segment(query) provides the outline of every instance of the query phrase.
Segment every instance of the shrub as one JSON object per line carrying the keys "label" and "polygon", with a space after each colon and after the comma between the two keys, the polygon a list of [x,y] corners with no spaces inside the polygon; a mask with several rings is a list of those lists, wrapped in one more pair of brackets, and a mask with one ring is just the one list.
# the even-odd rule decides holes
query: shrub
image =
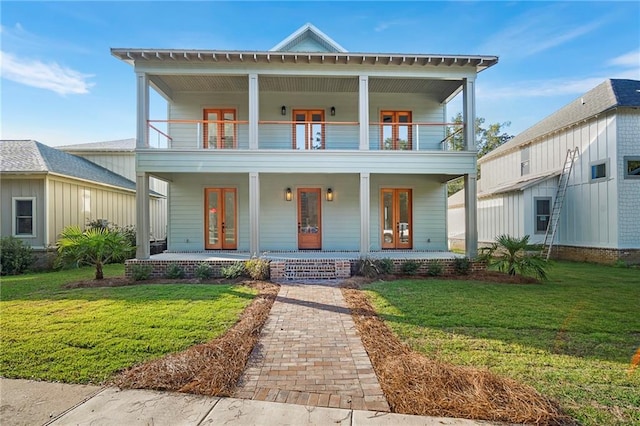
{"label": "shrub", "polygon": [[245,262],[234,262],[233,264],[221,268],[221,273],[224,278],[229,279],[234,279],[240,277],[245,271]]}
{"label": "shrub", "polygon": [[151,265],[145,264],[134,264],[132,267],[132,276],[134,281],[148,280],[151,276],[153,268]]}
{"label": "shrub", "polygon": [[207,263],[205,262],[201,262],[196,268],[194,273],[195,277],[196,277],[201,280],[205,280],[211,278],[212,274],[212,270],[211,266]]}
{"label": "shrub", "polygon": [[270,276],[270,265],[269,261],[263,258],[253,258],[245,262],[245,267],[246,271],[251,279],[256,280],[268,280]]}
{"label": "shrub", "polygon": [[165,274],[167,278],[174,279],[179,279],[184,277],[185,273],[184,268],[178,264],[176,263],[172,263],[167,266],[167,268]]}
{"label": "shrub", "polygon": [[377,263],[377,261],[368,257],[362,257],[358,259],[356,266],[356,275],[363,276],[369,278],[373,278],[377,277],[380,273]]}
{"label": "shrub", "polygon": [[[136,233],[135,226],[131,225],[122,227],[112,223],[106,219],[94,219],[92,220],[87,220],[85,227],[86,229],[97,230],[105,230],[111,232],[118,232],[126,239],[131,247],[135,248],[137,243],[136,240]],[[135,250],[130,251],[113,257],[110,261],[110,263],[120,263],[127,259],[135,257]]]}
{"label": "shrub", "polygon": [[468,275],[469,272],[471,267],[471,263],[469,259],[469,258],[464,257],[462,258],[455,258],[453,261],[453,267],[456,274],[461,275]]}
{"label": "shrub", "polygon": [[413,260],[409,259],[409,260],[404,261],[401,268],[402,273],[406,275],[416,275],[421,265],[421,263],[415,260]]}
{"label": "shrub", "polygon": [[500,235],[491,246],[482,249],[479,259],[487,262],[488,267],[503,272],[513,275],[533,276],[543,280],[547,279],[547,274],[546,270],[550,263],[540,254],[540,246],[529,244],[529,235],[519,238],[512,237],[508,235]]}
{"label": "shrub", "polygon": [[30,268],[34,261],[34,258],[32,248],[21,239],[11,236],[1,238],[0,243],[0,275],[15,275],[20,274]]}
{"label": "shrub", "polygon": [[380,273],[380,274],[387,275],[393,273],[394,268],[394,264],[392,259],[388,258],[384,258],[376,261],[376,264]]}
{"label": "shrub", "polygon": [[443,271],[443,266],[440,262],[436,261],[429,263],[428,268],[427,274],[430,276],[434,276],[433,277],[442,275]]}

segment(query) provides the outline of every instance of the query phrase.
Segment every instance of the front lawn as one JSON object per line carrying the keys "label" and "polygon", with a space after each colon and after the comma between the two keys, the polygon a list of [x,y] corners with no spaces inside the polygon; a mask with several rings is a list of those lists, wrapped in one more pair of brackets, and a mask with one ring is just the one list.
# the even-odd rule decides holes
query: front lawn
{"label": "front lawn", "polygon": [[[64,289],[66,283],[91,279],[95,271],[91,267],[77,270],[3,277],[0,286],[0,333],[2,344],[0,355],[0,376],[77,383],[100,383],[118,371],[144,361],[156,358],[220,336],[238,320],[239,315],[255,296],[257,291],[246,287],[227,285],[166,284]],[[123,275],[123,265],[107,265],[104,270],[105,278]]]}
{"label": "front lawn", "polygon": [[434,279],[430,280],[405,280],[375,283],[365,287],[376,309],[392,330],[414,349],[436,360],[461,365],[485,367],[498,374],[516,379],[531,385],[544,394],[556,399],[573,416],[584,425],[640,424],[640,369],[629,375],[630,360],[640,343],[640,274],[637,269],[623,269],[587,264],[559,262],[550,271],[550,281],[543,284],[504,284]]}

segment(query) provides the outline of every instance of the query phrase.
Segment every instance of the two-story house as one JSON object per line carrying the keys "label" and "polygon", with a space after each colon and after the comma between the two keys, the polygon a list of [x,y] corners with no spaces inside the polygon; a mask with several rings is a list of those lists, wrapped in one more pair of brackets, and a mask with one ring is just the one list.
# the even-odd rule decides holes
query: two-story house
{"label": "two-story house", "polygon": [[[529,235],[531,243],[543,243],[550,222],[559,186],[559,178],[564,168],[567,151],[577,149],[564,194],[560,196],[557,232],[551,254],[557,258],[613,263],[619,260],[630,263],[640,263],[640,224],[639,218],[640,195],[640,80],[609,79],[605,81],[523,132],[479,160],[481,178],[478,183],[478,234],[480,243],[493,241],[498,235],[507,234],[518,237]],[[450,198],[450,235],[454,238],[465,231],[461,217],[464,204],[461,195],[455,194]]]}
{"label": "two-story house", "polygon": [[[324,253],[349,252],[358,257],[380,252],[447,252],[446,181],[463,176],[470,194],[476,193],[476,152],[472,124],[475,116],[475,85],[477,74],[498,62],[496,56],[371,53],[350,53],[311,24],[305,25],[268,51],[235,51],[113,48],[111,54],[133,66],[137,82],[137,187],[144,194],[152,176],[169,182],[167,252],[235,251],[255,256],[267,252],[319,251]],[[465,151],[447,150],[447,103],[461,92],[463,97]],[[468,199],[465,215],[470,230],[467,234],[467,255],[474,257],[477,244],[475,195]],[[149,117],[149,92],[151,87],[169,103],[167,119]],[[149,205],[140,201],[137,213],[141,241],[148,242]],[[137,259],[150,258],[147,244],[138,245]]]}

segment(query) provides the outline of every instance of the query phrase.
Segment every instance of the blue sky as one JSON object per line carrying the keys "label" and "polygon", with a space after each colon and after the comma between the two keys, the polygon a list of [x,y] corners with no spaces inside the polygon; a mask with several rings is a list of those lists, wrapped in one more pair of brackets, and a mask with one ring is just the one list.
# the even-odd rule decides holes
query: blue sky
{"label": "blue sky", "polygon": [[[267,50],[309,21],[348,50],[354,52],[474,54],[497,55],[501,58],[497,65],[481,73],[477,83],[477,114],[489,123],[511,121],[508,133],[517,134],[608,78],[640,79],[640,3],[634,1],[612,2],[507,2],[468,1],[434,2],[422,1],[404,2],[118,2],[19,2],[1,1],[0,6],[2,64],[0,135],[1,139],[35,139],[52,146],[135,137],[135,82],[132,67],[110,56],[110,47],[257,50]],[[162,118],[162,108],[154,100],[151,118]],[[448,115],[453,116],[459,107],[453,102]]]}

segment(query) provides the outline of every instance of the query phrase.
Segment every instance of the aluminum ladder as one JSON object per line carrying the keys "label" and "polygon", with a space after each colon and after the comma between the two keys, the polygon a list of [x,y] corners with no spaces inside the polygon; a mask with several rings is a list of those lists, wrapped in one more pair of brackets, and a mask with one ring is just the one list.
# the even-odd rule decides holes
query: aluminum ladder
{"label": "aluminum ladder", "polygon": [[560,215],[564,202],[566,191],[573,165],[579,153],[578,147],[576,147],[572,150],[568,149],[563,169],[559,178],[559,181],[549,221],[547,227],[543,244],[542,253],[548,261],[549,259],[558,227]]}

